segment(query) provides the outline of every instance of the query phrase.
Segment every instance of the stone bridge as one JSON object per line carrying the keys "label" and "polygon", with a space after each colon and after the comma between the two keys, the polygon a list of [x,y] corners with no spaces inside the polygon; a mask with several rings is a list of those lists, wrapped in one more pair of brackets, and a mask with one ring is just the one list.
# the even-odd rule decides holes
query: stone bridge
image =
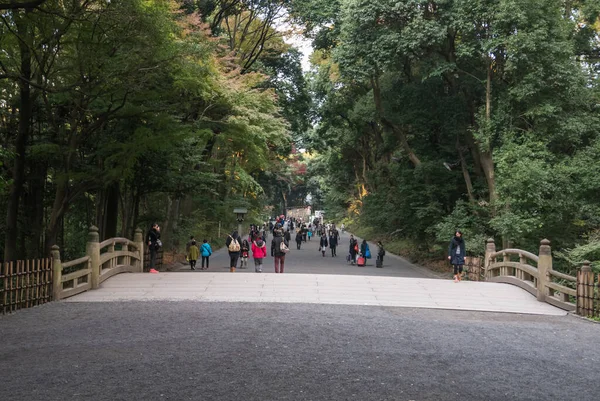
{"label": "stone bridge", "polygon": [[[485,282],[463,281],[459,283],[437,277],[427,270],[388,253],[382,270],[374,267],[374,260],[363,267],[348,265],[345,259],[348,246],[348,234],[343,234],[337,258],[328,254],[324,258],[318,250],[318,244],[315,240],[304,243],[299,251],[294,249],[286,256],[285,274],[273,274],[272,258],[266,257],[264,273],[257,274],[250,260],[248,269],[239,269],[233,274],[228,272],[228,254],[223,248],[212,255],[210,269],[206,271],[192,271],[184,265],[178,271],[156,274],[142,273],[143,256],[138,247],[143,246],[140,231],[133,242],[122,238],[97,243],[97,234],[92,228],[88,250],[91,256],[75,261],[84,264],[84,270],[66,275],[72,284],[61,289],[60,296],[68,302],[79,302],[143,300],[163,300],[167,301],[190,300],[201,302],[258,302],[335,304],[444,309],[554,315],[563,315],[576,307],[569,300],[574,290],[566,285],[551,281],[550,276],[572,283],[574,278],[552,270],[549,243],[542,241],[539,256],[520,250],[511,249],[496,251],[492,240],[487,243]],[[109,276],[126,271],[132,274],[120,274],[106,281]],[[121,250],[115,251],[115,244],[121,244]],[[62,286],[67,281],[63,275]]]}

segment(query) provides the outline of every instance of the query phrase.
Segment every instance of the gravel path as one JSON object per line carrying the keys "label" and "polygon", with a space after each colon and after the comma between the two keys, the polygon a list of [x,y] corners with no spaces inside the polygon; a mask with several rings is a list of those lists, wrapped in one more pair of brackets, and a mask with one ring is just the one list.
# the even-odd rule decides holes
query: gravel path
{"label": "gravel path", "polygon": [[600,333],[600,326],[574,317],[554,317],[398,308],[327,305],[200,303],[183,302],[53,303],[0,318],[0,369],[2,380],[0,400],[237,400],[447,400],[451,401],[510,400],[599,400],[598,369],[600,358],[595,350]]}

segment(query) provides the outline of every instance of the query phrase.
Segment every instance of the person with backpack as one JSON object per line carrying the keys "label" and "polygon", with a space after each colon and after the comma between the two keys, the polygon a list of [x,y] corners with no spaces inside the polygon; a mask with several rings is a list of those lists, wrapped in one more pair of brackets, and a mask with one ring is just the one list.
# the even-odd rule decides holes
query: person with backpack
{"label": "person with backpack", "polygon": [[255,272],[260,273],[262,272],[263,264],[263,260],[266,256],[267,252],[267,248],[265,242],[258,236],[254,242],[253,240],[251,251],[252,249],[252,254],[254,259],[255,267]]}
{"label": "person with backpack", "polygon": [[196,263],[200,253],[197,245],[195,240],[193,240],[190,245],[188,249],[187,257],[191,268],[191,270],[195,270]]}
{"label": "person with backpack", "polygon": [[[212,254],[212,249],[210,245],[207,240],[208,239],[204,239],[200,250],[202,259],[201,266],[201,270],[207,270],[209,267],[209,259]],[[206,263],[206,268],[205,265],[205,261]]]}
{"label": "person with backpack", "polygon": [[240,252],[241,248],[239,236],[237,231],[235,231],[227,237],[226,244],[230,258],[230,272],[235,272],[238,260],[240,256]]}
{"label": "person with backpack", "polygon": [[331,255],[332,257],[336,257],[337,255],[336,250],[338,243],[338,237],[333,234],[331,234],[329,238],[329,245],[331,249]]}
{"label": "person with backpack", "polygon": [[324,232],[320,239],[320,243],[319,252],[320,250],[322,252],[322,256],[325,257],[325,253],[329,244],[328,243],[327,237],[325,233]]}
{"label": "person with backpack", "polygon": [[383,262],[385,254],[385,250],[383,245],[381,241],[378,241],[377,243],[378,247],[378,251],[376,263],[376,267],[379,268],[383,268]]}
{"label": "person with backpack", "polygon": [[349,251],[351,263],[353,265],[355,264],[357,255],[359,250],[358,246],[358,242],[354,237],[353,235],[350,236]]}
{"label": "person with backpack", "polygon": [[248,260],[250,249],[250,245],[247,239],[242,240],[241,249],[241,255],[240,268],[243,269],[248,267]]}
{"label": "person with backpack", "polygon": [[271,248],[271,256],[274,257],[274,261],[275,273],[284,273],[285,256],[289,251],[289,243],[283,236],[281,230],[275,231],[275,236],[272,241]]}
{"label": "person with backpack", "polygon": [[297,245],[297,249],[299,250],[301,249],[302,239],[302,234],[300,229],[298,229],[296,234],[295,239]]}
{"label": "person with backpack", "polygon": [[465,262],[466,250],[464,239],[462,237],[462,232],[457,230],[454,236],[450,242],[448,253],[448,259],[453,267],[454,273],[454,283],[460,282]]}
{"label": "person with backpack", "polygon": [[149,266],[150,270],[148,271],[151,273],[158,273],[158,270],[155,269],[156,265],[156,260],[158,251],[162,245],[162,243],[160,240],[160,228],[158,224],[154,223],[149,231],[146,236],[146,241],[150,255]]}
{"label": "person with backpack", "polygon": [[363,239],[363,242],[361,243],[360,250],[360,257],[361,255],[364,259],[365,257],[365,265],[366,263],[366,259],[370,259],[371,257],[369,246],[366,239]]}

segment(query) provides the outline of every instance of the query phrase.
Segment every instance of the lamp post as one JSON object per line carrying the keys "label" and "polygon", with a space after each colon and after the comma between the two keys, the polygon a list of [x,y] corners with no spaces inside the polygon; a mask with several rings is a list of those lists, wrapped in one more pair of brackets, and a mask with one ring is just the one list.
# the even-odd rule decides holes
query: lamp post
{"label": "lamp post", "polygon": [[244,218],[247,213],[248,212],[246,208],[235,208],[233,212],[236,214],[238,223],[238,234],[241,238],[242,234],[242,223],[244,220]]}

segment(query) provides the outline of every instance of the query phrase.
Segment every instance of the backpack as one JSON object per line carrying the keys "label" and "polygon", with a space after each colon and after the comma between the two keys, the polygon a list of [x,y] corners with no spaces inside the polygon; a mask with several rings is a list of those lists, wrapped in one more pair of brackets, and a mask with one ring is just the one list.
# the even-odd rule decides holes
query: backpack
{"label": "backpack", "polygon": [[280,251],[285,254],[287,254],[289,252],[289,248],[288,247],[285,243],[286,242],[282,240],[280,246]]}
{"label": "backpack", "polygon": [[232,237],[231,236],[229,237],[233,239],[232,240],[229,245],[228,248],[229,252],[239,252],[240,250],[240,245],[238,241]]}

